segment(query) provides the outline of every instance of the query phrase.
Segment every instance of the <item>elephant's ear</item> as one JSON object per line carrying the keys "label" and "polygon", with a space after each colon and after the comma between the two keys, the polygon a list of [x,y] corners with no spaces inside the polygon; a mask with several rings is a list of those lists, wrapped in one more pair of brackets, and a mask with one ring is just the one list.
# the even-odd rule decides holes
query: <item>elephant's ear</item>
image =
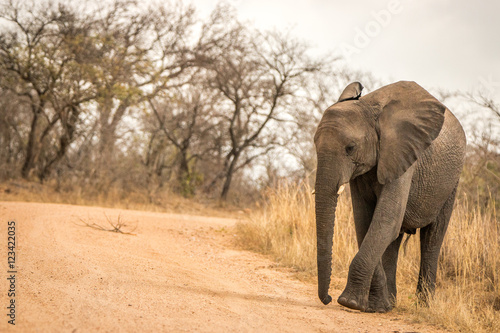
{"label": "elephant's ear", "polygon": [[353,82],[348,85],[344,90],[340,96],[337,102],[342,102],[348,100],[358,100],[361,95],[361,93],[364,87],[363,87],[361,83],[357,82]]}
{"label": "elephant's ear", "polygon": [[444,114],[446,107],[431,96],[418,102],[412,101],[391,100],[383,109],[379,118],[380,142],[377,173],[378,181],[382,184],[387,183],[403,175],[406,171],[421,155],[431,144],[434,139],[439,135],[444,121]]}

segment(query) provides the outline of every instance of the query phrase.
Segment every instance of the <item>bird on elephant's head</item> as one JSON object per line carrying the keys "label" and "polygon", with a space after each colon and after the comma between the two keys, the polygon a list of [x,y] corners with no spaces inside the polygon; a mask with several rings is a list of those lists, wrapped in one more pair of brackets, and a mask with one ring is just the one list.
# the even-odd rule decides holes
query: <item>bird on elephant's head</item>
{"label": "bird on elephant's head", "polygon": [[361,98],[363,87],[358,81],[347,86],[336,103],[326,110],[318,126],[314,139],[317,155],[317,170],[315,187],[317,239],[318,289],[319,298],[326,305],[332,300],[328,294],[331,272],[331,253],[334,221],[339,187],[350,182],[359,251],[351,263],[346,288],[338,300],[340,304],[359,310],[384,312],[391,309],[396,297],[395,275],[399,247],[404,231],[413,233],[417,228],[421,228],[422,259],[417,292],[424,300],[433,292],[439,252],[452,209],[457,183],[463,163],[466,142],[463,130],[459,122],[447,108],[419,85],[413,82],[399,82],[381,88]]}

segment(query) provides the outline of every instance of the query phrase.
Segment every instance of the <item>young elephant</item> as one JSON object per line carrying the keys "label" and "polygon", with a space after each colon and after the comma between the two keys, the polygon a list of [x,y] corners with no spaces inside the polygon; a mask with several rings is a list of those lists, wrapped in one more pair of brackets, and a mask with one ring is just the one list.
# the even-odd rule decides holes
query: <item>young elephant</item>
{"label": "young elephant", "polygon": [[332,299],[328,293],[331,273],[332,240],[339,187],[349,181],[359,250],[350,264],[347,285],[338,300],[340,304],[353,309],[370,312],[385,312],[390,310],[396,298],[396,271],[399,247],[404,233],[414,234],[420,227],[421,260],[417,291],[420,299],[425,301],[434,290],[439,253],[452,211],[458,182],[463,164],[466,142],[465,134],[459,122],[447,108],[420,86],[413,82],[399,82],[381,88],[361,98],[362,85],[357,81],[347,86],[337,102],[326,110],[318,127],[314,138],[318,160],[315,190],[317,237],[318,293],[320,299],[326,306]]}

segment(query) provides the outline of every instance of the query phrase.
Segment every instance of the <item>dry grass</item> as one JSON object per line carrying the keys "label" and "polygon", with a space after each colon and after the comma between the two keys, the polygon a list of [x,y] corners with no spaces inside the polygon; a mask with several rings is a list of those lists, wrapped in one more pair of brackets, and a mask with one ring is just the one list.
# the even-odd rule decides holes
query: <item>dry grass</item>
{"label": "dry grass", "polygon": [[232,217],[236,215],[237,209],[228,205],[222,206],[218,202],[206,200],[203,197],[191,199],[187,199],[173,192],[167,188],[157,191],[153,194],[141,189],[125,190],[114,187],[107,189],[106,192],[97,192],[93,189],[85,189],[74,185],[58,188],[55,183],[42,184],[20,180],[16,180],[2,183],[0,183],[0,201],[44,202],[49,203],[69,204],[89,206],[98,206],[112,208],[130,209],[160,212],[191,214],[224,217]]}
{"label": "dry grass", "polygon": [[[457,202],[442,250],[439,265],[436,294],[429,307],[417,306],[415,292],[419,267],[419,234],[410,238],[404,251],[401,249],[397,272],[398,288],[398,306],[394,311],[410,314],[415,321],[429,322],[455,331],[468,332],[500,332],[500,259],[499,226],[494,208],[482,212],[478,207],[471,207],[464,201]],[[309,187],[303,184],[299,186],[285,185],[267,193],[267,204],[262,209],[251,214],[248,221],[238,224],[239,243],[246,248],[270,255],[282,265],[295,268],[301,277],[312,278],[316,276],[314,198]],[[339,198],[333,245],[333,267],[332,288],[342,289],[345,285],[349,264],[357,251],[351,205],[348,196],[344,194]]]}

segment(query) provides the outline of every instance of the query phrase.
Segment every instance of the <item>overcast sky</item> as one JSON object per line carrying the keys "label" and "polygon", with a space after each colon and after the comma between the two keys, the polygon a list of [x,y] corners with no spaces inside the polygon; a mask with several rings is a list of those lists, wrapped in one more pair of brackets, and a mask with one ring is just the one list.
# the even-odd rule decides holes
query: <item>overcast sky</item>
{"label": "overcast sky", "polygon": [[[358,0],[354,1],[318,0],[299,1],[281,0],[227,0],[236,8],[240,19],[252,21],[260,29],[292,29],[293,34],[307,41],[320,54],[332,53],[345,56],[351,68],[366,70],[381,78],[392,81],[413,80],[428,88],[459,89],[465,91],[480,90],[500,101],[500,0],[475,1],[457,0]],[[201,16],[208,15],[217,4],[218,0],[185,0],[194,4]]]}

